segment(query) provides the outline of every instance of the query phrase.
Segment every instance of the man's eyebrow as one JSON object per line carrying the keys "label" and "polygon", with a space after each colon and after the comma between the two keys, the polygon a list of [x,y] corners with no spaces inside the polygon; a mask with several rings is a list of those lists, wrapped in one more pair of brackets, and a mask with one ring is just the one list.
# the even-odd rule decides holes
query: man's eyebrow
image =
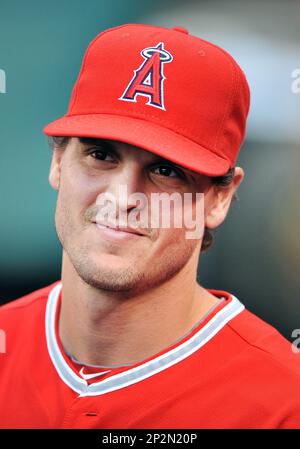
{"label": "man's eyebrow", "polygon": [[104,144],[108,145],[112,147],[113,147],[113,142],[102,138],[79,137],[79,141],[83,144],[86,145],[90,145],[101,146]]}
{"label": "man's eyebrow", "polygon": [[[80,142],[85,145],[92,145],[102,147],[105,143],[105,146],[109,146],[109,148],[116,151],[117,153],[118,149],[117,146],[113,140],[108,140],[101,138],[100,138],[79,137]],[[157,155],[154,153],[152,153],[154,159],[150,162],[157,163],[163,163],[170,164],[176,166],[179,168],[181,167],[177,164],[161,156]]]}

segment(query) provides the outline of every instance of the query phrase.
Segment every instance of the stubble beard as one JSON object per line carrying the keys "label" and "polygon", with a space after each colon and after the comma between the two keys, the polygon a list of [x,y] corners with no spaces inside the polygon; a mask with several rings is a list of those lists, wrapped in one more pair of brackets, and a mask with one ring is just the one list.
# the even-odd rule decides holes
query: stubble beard
{"label": "stubble beard", "polygon": [[[121,292],[124,298],[133,296],[154,288],[165,283],[178,274],[186,265],[194,253],[196,247],[194,240],[185,240],[185,245],[178,244],[178,235],[174,232],[172,239],[162,251],[161,250],[147,262],[147,255],[142,255],[131,258],[131,262],[123,268],[118,270],[105,266],[105,262],[99,266],[92,256],[88,245],[78,244],[80,240],[78,230],[71,220],[71,215],[65,207],[64,212],[60,218],[56,215],[56,229],[58,237],[69,260],[80,278],[88,285],[98,290],[103,290],[109,292]],[[83,231],[92,223],[87,223],[83,225]],[[132,251],[128,250],[132,256]],[[106,256],[104,253],[104,261]]]}

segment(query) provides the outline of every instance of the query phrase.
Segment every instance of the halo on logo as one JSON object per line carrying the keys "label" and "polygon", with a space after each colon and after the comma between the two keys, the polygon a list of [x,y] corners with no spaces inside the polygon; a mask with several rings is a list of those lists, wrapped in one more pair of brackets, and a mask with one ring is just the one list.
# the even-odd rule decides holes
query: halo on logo
{"label": "halo on logo", "polygon": [[169,62],[173,60],[173,57],[167,50],[156,47],[148,47],[141,51],[141,55],[146,58],[150,58],[152,56],[156,53],[160,53],[160,59],[165,62]]}

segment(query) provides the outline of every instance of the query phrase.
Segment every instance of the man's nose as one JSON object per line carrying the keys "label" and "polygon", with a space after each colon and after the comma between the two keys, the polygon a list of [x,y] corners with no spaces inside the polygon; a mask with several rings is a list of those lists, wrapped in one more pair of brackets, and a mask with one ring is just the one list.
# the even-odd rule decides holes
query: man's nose
{"label": "man's nose", "polygon": [[[140,167],[136,160],[131,162],[125,165],[111,178],[111,182],[107,190],[115,198],[116,204],[119,209],[123,211],[128,211],[136,207],[141,208],[140,201],[137,201],[137,194],[145,194],[145,181],[144,176]],[[139,197],[142,195],[138,195]]]}

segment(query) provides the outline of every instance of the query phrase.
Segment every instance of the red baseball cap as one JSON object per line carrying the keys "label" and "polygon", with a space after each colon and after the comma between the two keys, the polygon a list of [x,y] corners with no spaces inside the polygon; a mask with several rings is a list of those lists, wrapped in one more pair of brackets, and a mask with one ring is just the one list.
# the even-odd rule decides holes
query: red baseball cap
{"label": "red baseball cap", "polygon": [[234,166],[245,134],[250,95],[247,81],[241,69],[232,57],[222,49],[215,45],[192,35],[185,29],[177,27],[171,29],[155,26],[136,24],[129,24],[106,30],[98,35],[90,44],[85,54],[79,76],[73,90],[67,114],[44,127],[44,133],[49,136],[95,137],[125,142],[142,148],[194,171],[210,176],[221,176]]}

